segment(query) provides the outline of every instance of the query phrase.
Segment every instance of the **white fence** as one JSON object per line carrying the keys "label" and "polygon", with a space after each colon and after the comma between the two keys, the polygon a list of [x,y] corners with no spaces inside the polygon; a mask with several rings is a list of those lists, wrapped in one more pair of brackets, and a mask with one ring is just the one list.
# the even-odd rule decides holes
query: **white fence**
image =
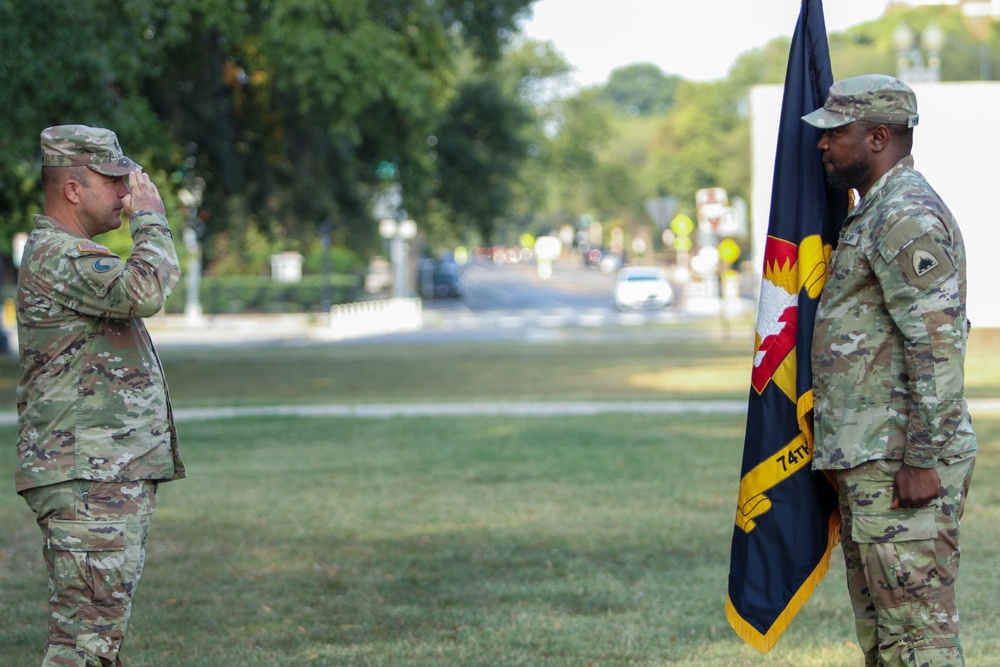
{"label": "white fence", "polygon": [[340,304],[330,308],[330,337],[337,340],[420,329],[422,325],[422,301],[418,298],[399,298]]}

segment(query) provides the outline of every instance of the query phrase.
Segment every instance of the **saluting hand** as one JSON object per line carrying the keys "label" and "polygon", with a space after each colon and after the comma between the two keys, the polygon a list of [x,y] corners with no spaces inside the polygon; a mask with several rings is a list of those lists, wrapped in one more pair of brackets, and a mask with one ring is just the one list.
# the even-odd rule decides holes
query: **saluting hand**
{"label": "saluting hand", "polygon": [[123,210],[127,217],[138,211],[154,211],[165,215],[166,211],[160,194],[148,174],[136,169],[131,172],[128,182],[129,192],[122,198]]}

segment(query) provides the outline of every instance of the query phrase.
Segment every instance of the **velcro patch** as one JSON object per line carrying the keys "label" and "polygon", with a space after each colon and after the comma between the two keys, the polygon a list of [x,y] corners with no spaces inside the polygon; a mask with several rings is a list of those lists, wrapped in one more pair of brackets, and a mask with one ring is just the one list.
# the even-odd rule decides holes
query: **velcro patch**
{"label": "velcro patch", "polygon": [[899,265],[906,277],[908,283],[917,289],[922,291],[936,285],[955,272],[955,266],[946,250],[940,243],[936,241],[933,234],[926,234],[918,238],[901,250],[899,257]]}
{"label": "velcro patch", "polygon": [[102,245],[92,242],[82,242],[76,245],[78,250],[81,254],[96,254],[109,255],[113,254],[110,249]]}
{"label": "velcro patch", "polygon": [[894,215],[885,226],[888,230],[880,245],[880,252],[887,261],[892,261],[901,250],[918,238],[926,234],[928,230],[924,228],[914,219],[902,218],[898,215]]}

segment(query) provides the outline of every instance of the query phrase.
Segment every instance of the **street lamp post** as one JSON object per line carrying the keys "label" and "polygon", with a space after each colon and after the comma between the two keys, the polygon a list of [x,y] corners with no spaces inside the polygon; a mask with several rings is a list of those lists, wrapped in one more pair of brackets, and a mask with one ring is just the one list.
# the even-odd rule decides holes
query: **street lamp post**
{"label": "street lamp post", "polygon": [[201,204],[204,187],[204,180],[195,177],[189,187],[181,188],[178,192],[178,197],[181,203],[185,207],[186,219],[183,235],[183,240],[190,256],[186,272],[187,296],[185,306],[185,320],[190,325],[199,325],[203,319],[203,311],[200,301],[199,291],[202,263],[202,251],[200,241],[202,223],[198,216],[198,208]]}
{"label": "street lamp post", "polygon": [[[894,39],[897,50],[897,58],[898,76],[901,80],[912,83],[925,82],[939,82],[941,78],[941,59],[940,55],[946,36],[937,24],[931,22],[919,37],[904,23],[900,23],[894,33]],[[921,46],[927,51],[926,64],[923,52]]]}
{"label": "street lamp post", "polygon": [[399,209],[399,221],[392,218],[385,218],[380,221],[379,228],[380,236],[390,241],[390,259],[393,269],[393,298],[403,298],[409,296],[407,258],[409,247],[407,242],[415,237],[417,232],[417,225],[413,220],[407,219],[405,210]]}
{"label": "street lamp post", "polygon": [[332,225],[329,218],[325,218],[320,225],[321,241],[323,252],[322,270],[323,272],[323,285],[321,301],[321,306],[322,312],[329,313],[332,304],[331,275],[332,271],[331,250],[332,241],[331,237]]}

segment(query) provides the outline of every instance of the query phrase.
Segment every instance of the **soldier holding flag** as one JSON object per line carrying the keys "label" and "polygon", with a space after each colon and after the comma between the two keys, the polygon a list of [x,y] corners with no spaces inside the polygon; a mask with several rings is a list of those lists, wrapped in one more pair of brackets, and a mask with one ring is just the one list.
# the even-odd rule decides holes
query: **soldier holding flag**
{"label": "soldier holding flag", "polygon": [[843,224],[816,311],[811,359],[814,397],[814,469],[828,471],[836,477],[842,521],[841,538],[858,635],[867,666],[964,666],[955,593],[959,562],[959,528],[978,447],[964,396],[964,359],[967,339],[965,247],[957,223],[943,201],[915,168],[911,152],[913,128],[918,122],[916,98],[910,87],[887,75],[868,75],[835,82],[824,105],[802,119],[823,131],[818,146],[830,187],[857,190],[860,197]]}

